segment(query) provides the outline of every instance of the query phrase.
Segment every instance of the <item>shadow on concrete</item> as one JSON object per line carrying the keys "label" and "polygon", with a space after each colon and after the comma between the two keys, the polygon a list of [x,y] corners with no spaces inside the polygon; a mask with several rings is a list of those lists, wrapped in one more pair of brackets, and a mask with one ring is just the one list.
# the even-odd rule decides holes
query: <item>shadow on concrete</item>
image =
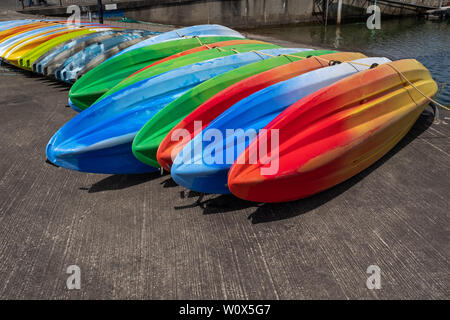
{"label": "shadow on concrete", "polygon": [[422,114],[406,136],[392,149],[384,156],[372,165],[355,176],[325,191],[305,199],[284,203],[269,203],[263,204],[253,213],[249,217],[253,224],[262,223],[286,219],[307,213],[317,208],[348,190],[365,178],[382,165],[398,152],[408,145],[425,131],[433,124],[434,118],[434,114],[427,110]]}
{"label": "shadow on concrete", "polygon": [[181,207],[176,207],[177,210],[187,208],[198,207],[202,208],[204,214],[215,214],[235,211],[252,207],[256,207],[256,210],[248,218],[254,224],[263,223],[292,218],[309,212],[319,207],[343,193],[355,185],[387,161],[394,155],[413,141],[431,126],[434,120],[434,114],[427,109],[419,118],[407,135],[391,150],[383,157],[371,166],[355,176],[323,192],[305,199],[283,203],[259,203],[242,200],[232,195],[220,195],[214,198],[203,201],[203,194],[197,193],[192,195],[201,197],[195,203]]}
{"label": "shadow on concrete", "polygon": [[170,176],[169,178],[160,183],[163,187],[164,188],[170,188],[177,187],[178,185]]}
{"label": "shadow on concrete", "polygon": [[3,69],[8,71],[9,73],[14,74],[14,73],[23,75],[28,78],[37,78],[41,77],[41,75],[34,73],[30,71],[26,70],[13,66],[12,65],[0,62],[0,67]]}
{"label": "shadow on concrete", "polygon": [[161,177],[161,173],[157,172],[141,174],[133,174],[113,175],[99,181],[95,183],[89,188],[78,188],[81,190],[86,190],[90,193],[94,193],[106,191],[119,190],[135,186],[143,183],[148,182]]}
{"label": "shadow on concrete", "polygon": [[59,81],[53,78],[47,78],[41,75],[39,75],[39,77],[37,80],[49,86],[50,87],[57,89],[61,89],[59,91],[63,92],[64,91],[69,91],[72,85],[72,84],[67,83]]}
{"label": "shadow on concrete", "polygon": [[11,74],[17,73],[22,75],[28,78],[32,78],[50,86],[51,87],[57,89],[61,89],[58,91],[69,91],[72,85],[72,84],[67,83],[59,81],[53,78],[44,77],[43,75],[30,71],[19,68],[8,64],[3,64],[3,62],[0,66],[0,67],[6,70]]}

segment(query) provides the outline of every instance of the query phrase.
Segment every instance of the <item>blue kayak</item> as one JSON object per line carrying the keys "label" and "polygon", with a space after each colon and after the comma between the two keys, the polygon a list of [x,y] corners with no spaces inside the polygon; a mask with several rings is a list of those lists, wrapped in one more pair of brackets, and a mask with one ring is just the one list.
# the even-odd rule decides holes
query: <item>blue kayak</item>
{"label": "blue kayak", "polygon": [[[117,174],[150,172],[156,169],[137,160],[132,153],[132,141],[139,130],[160,110],[187,91],[207,80],[224,73],[248,64],[270,58],[270,56],[251,52],[246,52],[213,59],[181,67],[133,84],[101,100],[82,112],[71,120],[54,135],[47,146],[47,158],[53,163],[59,166],[74,170],[88,172]],[[302,49],[289,49],[279,48],[260,51],[272,55],[287,54],[297,52]]]}
{"label": "blue kayak", "polygon": [[118,33],[118,31],[112,30],[106,30],[87,35],[83,35],[79,37],[69,40],[58,46],[49,51],[33,63],[33,71],[47,76],[46,69],[49,64],[50,64],[61,55],[71,51],[78,52],[77,48],[83,44],[94,43],[98,40],[97,39],[109,36],[113,37],[112,36]]}
{"label": "blue kayak", "polygon": [[[346,62],[338,65],[322,68],[273,85],[257,92],[240,101],[231,107],[214,120],[200,133],[185,146],[175,159],[171,172],[172,177],[176,183],[191,190],[208,193],[226,194],[230,192],[227,186],[227,178],[229,170],[236,159],[256,136],[258,131],[262,129],[280,113],[294,103],[312,93],[360,71],[368,69],[370,67]],[[379,64],[391,62],[386,58],[366,58],[353,61],[371,66],[375,63]]]}
{"label": "blue kayak", "polygon": [[95,43],[84,49],[78,52],[69,58],[57,69],[55,71],[54,75],[56,79],[70,83],[76,81],[78,72],[83,69],[86,65],[96,57],[109,50],[131,40],[141,38],[147,35],[147,32],[131,32],[115,36],[117,37],[110,38],[98,43]]}
{"label": "blue kayak", "polygon": [[163,33],[134,45],[118,53],[114,56],[112,58],[133,50],[143,47],[167,41],[176,40],[182,39],[186,37],[201,36],[227,36],[239,38],[243,38],[245,37],[238,32],[226,27],[218,25],[211,25],[207,24],[205,25],[198,25],[179,29]]}

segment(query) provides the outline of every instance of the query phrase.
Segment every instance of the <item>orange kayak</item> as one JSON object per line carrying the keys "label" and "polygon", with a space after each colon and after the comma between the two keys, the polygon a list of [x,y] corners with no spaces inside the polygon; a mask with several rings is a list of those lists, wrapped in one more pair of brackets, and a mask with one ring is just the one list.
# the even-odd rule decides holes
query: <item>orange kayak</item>
{"label": "orange kayak", "polygon": [[[302,99],[284,111],[265,127],[266,131],[259,134],[233,164],[228,176],[228,185],[232,193],[240,198],[253,201],[272,202],[290,201],[310,196],[327,189],[348,179],[370,166],[388,152],[403,138],[413,125],[429,101],[402,77],[407,78],[412,84],[428,97],[433,97],[437,91],[437,85],[426,68],[413,58],[381,65],[354,75],[322,89]],[[258,148],[269,152],[258,155]],[[256,157],[257,161],[251,164],[248,160]]]}

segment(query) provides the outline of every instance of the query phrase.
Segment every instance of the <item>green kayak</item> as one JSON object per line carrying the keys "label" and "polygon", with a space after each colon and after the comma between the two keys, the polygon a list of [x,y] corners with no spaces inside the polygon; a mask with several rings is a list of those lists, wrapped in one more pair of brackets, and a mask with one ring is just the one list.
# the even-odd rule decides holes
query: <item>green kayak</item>
{"label": "green kayak", "polygon": [[[298,60],[297,58],[286,56],[280,56],[250,64],[226,73],[204,82],[190,90],[168,105],[149,120],[143,128],[138,133],[133,142],[132,149],[135,156],[142,162],[152,166],[159,167],[156,156],[159,145],[169,132],[175,126],[182,120],[199,106],[212,97],[221,91],[234,84],[242,80],[263,72]],[[314,50],[312,51],[302,51],[290,55],[299,57],[316,56],[337,52],[328,50]]]}
{"label": "green kayak", "polygon": [[111,58],[88,72],[73,85],[70,91],[69,96],[71,102],[80,109],[85,109],[92,105],[96,100],[123,80],[143,68],[157,61],[177,53],[194,48],[199,46],[223,41],[238,39],[238,38],[227,36],[214,36],[208,37],[191,38],[164,42],[140,48]]}
{"label": "green kayak", "polygon": [[184,66],[193,64],[204,61],[227,56],[239,53],[248,52],[254,50],[259,50],[280,48],[282,47],[276,45],[266,43],[268,44],[245,44],[221,47],[219,48],[214,48],[164,62],[153,67],[146,69],[141,72],[137,73],[131,77],[127,78],[110,90],[97,100],[98,101],[103,99],[135,83],[148,79],[152,77]]}
{"label": "green kayak", "polygon": [[96,32],[97,31],[86,29],[82,29],[82,30],[69,33],[60,36],[43,43],[27,53],[19,60],[19,66],[24,69],[28,70],[32,70],[33,63],[43,55],[51,50],[57,46],[67,41],[77,37]]}

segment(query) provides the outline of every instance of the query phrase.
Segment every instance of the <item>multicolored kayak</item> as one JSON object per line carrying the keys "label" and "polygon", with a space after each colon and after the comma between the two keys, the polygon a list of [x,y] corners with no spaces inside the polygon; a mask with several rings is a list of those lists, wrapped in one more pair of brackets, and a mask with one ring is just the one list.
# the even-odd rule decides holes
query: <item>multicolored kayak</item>
{"label": "multicolored kayak", "polygon": [[276,48],[280,48],[279,46],[267,43],[259,43],[244,44],[240,44],[232,46],[228,46],[217,48],[213,48],[193,54],[181,57],[167,61],[147,69],[145,68],[132,76],[125,79],[103,95],[97,101],[101,100],[132,85],[150,78],[157,74],[169,71],[184,66],[207,60],[213,59],[250,51]]}
{"label": "multicolored kayak", "polygon": [[[367,57],[361,53],[349,52],[338,52],[329,54],[321,55],[321,59],[309,58],[300,60],[296,59],[291,56],[284,56],[271,59],[266,61],[279,66],[252,76],[234,84],[223,90],[203,103],[182,120],[168,133],[160,144],[157,151],[157,161],[163,168],[169,171],[174,159],[179,152],[190,140],[223,112],[236,103],[252,94],[269,86],[319,68],[327,66],[327,61],[349,61]],[[133,143],[134,153],[139,159],[145,163],[151,163],[146,161],[148,152],[144,151],[137,152],[138,149],[145,150],[144,142],[148,140],[145,133],[147,125],[141,129]],[[320,50],[310,52],[306,52],[307,56],[314,56],[326,51]],[[197,99],[192,99],[192,103],[202,102]],[[293,54],[293,55],[304,56],[305,53]],[[182,138],[175,139],[176,136],[182,134]],[[182,98],[178,98],[173,104],[177,103]]]}
{"label": "multicolored kayak", "polygon": [[18,66],[19,64],[19,60],[26,54],[32,50],[40,45],[45,43],[60,36],[72,33],[76,31],[76,29],[60,28],[55,31],[41,35],[22,41],[9,50],[4,55],[4,59],[9,63],[13,65]]}
{"label": "multicolored kayak", "polygon": [[98,55],[80,69],[77,73],[76,77],[76,81],[83,75],[95,68],[119,52],[135,44],[141,42],[143,38],[147,38],[150,36],[145,36],[145,37],[133,39],[128,41],[123,42],[118,45],[113,47],[106,51],[105,51]]}
{"label": "multicolored kayak", "polygon": [[174,54],[204,45],[233,40],[245,43],[252,43],[247,41],[254,41],[226,36],[203,36],[201,37],[169,41],[140,48],[124,54],[109,59],[91,71],[87,73],[74,84],[71,89],[69,95],[70,104],[81,110],[88,108],[104,94],[125,79],[142,69]]}
{"label": "multicolored kayak", "polygon": [[[438,89],[428,70],[415,60],[400,60],[368,70],[347,78],[316,92],[292,105],[267,125],[265,132],[261,133],[239,157],[231,168],[228,178],[228,185],[232,193],[243,199],[254,201],[271,202],[289,201],[306,197],[325,190],[350,178],[373,164],[390,150],[403,138],[413,125],[429,101],[406,81],[405,77],[426,96],[433,97]],[[248,160],[256,155],[257,145],[270,150],[277,140],[278,149],[257,157],[257,162],[250,164]]]}
{"label": "multicolored kayak", "polygon": [[85,65],[86,65],[96,57],[111,49],[131,40],[145,37],[146,32],[133,32],[126,32],[119,34],[112,38],[106,39],[101,42],[93,44],[78,52],[70,57],[59,67],[53,72],[56,79],[69,83],[74,82],[77,78],[79,71],[83,69]]}
{"label": "multicolored kayak", "polygon": [[[47,146],[47,156],[50,161],[57,165],[74,170],[98,173],[136,173],[154,171],[153,167],[148,166],[137,160],[132,154],[131,147],[134,136],[145,123],[150,118],[169,103],[193,87],[211,78],[250,63],[270,57],[252,52],[248,52],[231,55],[186,66],[167,72],[143,81],[100,101],[81,113],[70,121],[60,130],[56,133]],[[269,55],[294,52],[299,49],[288,49],[277,48],[277,49],[262,50]]]}
{"label": "multicolored kayak", "polygon": [[175,159],[171,171],[172,177],[176,183],[189,189],[200,192],[225,194],[230,192],[227,186],[228,171],[236,159],[256,136],[258,131],[263,128],[280,113],[294,103],[312,93],[351,75],[367,69],[372,65],[391,62],[386,58],[363,58],[350,62],[346,62],[333,66],[318,69],[285,81],[276,84],[259,91],[233,105],[213,121],[182,149]]}
{"label": "multicolored kayak", "polygon": [[86,29],[82,29],[66,34],[59,36],[58,37],[41,44],[28,52],[19,59],[19,64],[18,66],[24,69],[28,70],[32,70],[33,63],[48,52],[52,50],[59,45],[63,43],[78,37],[94,33],[96,32],[94,30]]}
{"label": "multicolored kayak", "polygon": [[35,28],[21,32],[17,34],[11,35],[4,39],[0,43],[0,57],[4,58],[5,53],[16,45],[28,40],[33,39],[40,36],[44,36],[48,33],[54,30],[59,30],[63,27],[60,25],[56,25],[45,25],[45,27]]}
{"label": "multicolored kayak", "polygon": [[96,33],[76,38],[62,44],[54,48],[38,59],[34,62],[32,67],[33,71],[40,73],[44,75],[53,75],[55,69],[59,66],[71,56],[82,50],[88,46],[92,44],[117,35],[118,31],[112,30],[105,31],[97,32]]}
{"label": "multicolored kayak", "polygon": [[146,40],[131,47],[115,55],[118,56],[137,49],[159,43],[173,40],[182,39],[187,37],[200,36],[227,36],[237,38],[245,38],[240,33],[227,27],[219,25],[214,25],[207,24],[203,25],[198,25],[179,29],[167,32]]}
{"label": "multicolored kayak", "polygon": [[46,26],[50,26],[54,25],[53,23],[43,22],[37,22],[33,23],[22,25],[17,26],[0,32],[0,42],[1,42],[10,37],[13,37],[25,32],[32,31],[32,30],[41,28]]}
{"label": "multicolored kayak", "polygon": [[20,26],[22,26],[33,23],[39,22],[41,20],[17,20],[13,21],[4,21],[0,23],[0,32],[3,31]]}
{"label": "multicolored kayak", "polygon": [[[287,56],[278,56],[261,61],[256,62],[231,71],[209,80],[190,90],[167,106],[150,120],[146,124],[139,132],[133,142],[133,153],[139,160],[149,165],[158,167],[157,155],[157,151],[160,144],[174,126],[187,116],[208,99],[236,83],[247,78],[287,63],[309,56],[316,56],[334,51],[322,50],[314,51],[310,49],[301,49]],[[327,63],[323,62],[324,66]]]}

